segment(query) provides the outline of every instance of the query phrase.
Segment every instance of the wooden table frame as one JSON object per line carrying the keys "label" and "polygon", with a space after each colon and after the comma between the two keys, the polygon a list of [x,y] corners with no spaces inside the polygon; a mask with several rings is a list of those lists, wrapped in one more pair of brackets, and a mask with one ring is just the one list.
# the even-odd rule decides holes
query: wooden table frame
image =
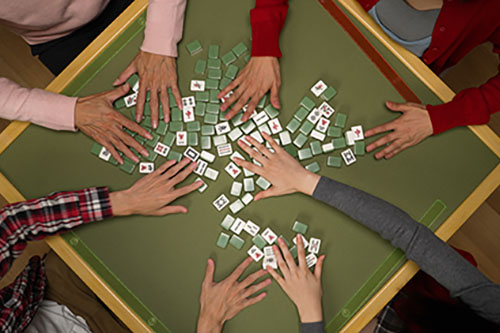
{"label": "wooden table frame", "polygon": [[[114,313],[134,332],[152,332],[149,327],[90,267],[59,235],[45,239],[48,244],[65,262]],[[444,102],[450,101],[456,94],[419,59],[401,46],[390,39],[362,8],[356,0],[337,0],[341,4],[437,96]],[[46,90],[59,94],[88,65],[130,24],[142,14],[147,8],[147,0],[136,0],[95,40],[58,76],[47,86]],[[343,328],[341,332],[359,332],[394,296],[412,277],[418,270],[417,264],[407,261],[390,279],[355,315]],[[500,163],[449,217],[436,232],[437,236],[446,241],[452,236],[479,207],[500,184]],[[469,126],[470,130],[484,142],[496,155],[500,157],[500,138],[486,125],[479,126]],[[13,121],[0,135],[0,155],[30,124],[25,122]],[[0,194],[10,203],[26,200],[21,194],[0,172]]]}

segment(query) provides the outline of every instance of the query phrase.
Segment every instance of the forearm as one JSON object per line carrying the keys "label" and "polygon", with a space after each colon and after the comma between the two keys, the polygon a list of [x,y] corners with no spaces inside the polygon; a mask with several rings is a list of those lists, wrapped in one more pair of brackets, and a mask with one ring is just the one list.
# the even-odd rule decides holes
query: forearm
{"label": "forearm", "polygon": [[[314,190],[313,197],[326,203],[338,209],[365,226],[378,233],[385,239],[389,240],[392,245],[403,250],[408,258],[418,264],[420,268],[449,290],[453,297],[458,297],[481,315],[493,321],[492,316],[500,322],[500,289],[498,285],[494,284],[466,260],[424,226],[414,220],[403,211],[387,202],[362,191],[327,178],[322,177]],[[484,304],[483,298],[486,297],[490,303],[487,308],[483,308]]]}
{"label": "forearm", "polygon": [[91,188],[78,191],[56,193],[43,198],[17,203],[5,206],[0,212],[0,274],[3,275],[8,269],[13,260],[23,252],[27,241],[37,240],[69,230],[83,224],[104,219],[113,216],[110,203],[108,190],[104,188]]}
{"label": "forearm", "polygon": [[74,117],[76,98],[55,94],[39,89],[30,89],[24,88],[13,82],[5,78],[0,78],[0,118],[11,120],[27,121],[45,127],[56,130],[60,130],[75,131]]}
{"label": "forearm", "polygon": [[145,35],[144,41],[141,47],[142,51],[173,57],[178,57],[177,44],[182,39],[185,9],[187,0],[150,0],[147,12]]}
{"label": "forearm", "polygon": [[279,37],[285,21],[288,9],[288,0],[256,0],[255,8],[250,11],[250,18],[252,30],[252,43],[251,56],[266,56],[281,57],[281,52],[279,46]]}

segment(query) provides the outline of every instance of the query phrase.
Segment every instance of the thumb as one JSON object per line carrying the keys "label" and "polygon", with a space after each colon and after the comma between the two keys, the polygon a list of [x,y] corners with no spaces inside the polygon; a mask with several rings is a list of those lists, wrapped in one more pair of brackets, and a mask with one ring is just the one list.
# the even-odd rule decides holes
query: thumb
{"label": "thumb", "polygon": [[411,111],[412,108],[413,107],[408,104],[410,103],[399,103],[390,101],[386,101],[386,107],[390,110],[396,112],[403,112]]}
{"label": "thumb", "polygon": [[270,99],[272,106],[276,108],[276,109],[280,109],[281,105],[280,106],[279,93],[279,89],[277,85],[273,85],[273,86],[271,89]]}
{"label": "thumb", "polygon": [[272,186],[272,187],[264,191],[259,192],[255,197],[254,201],[258,201],[258,200],[274,196],[278,196],[279,194],[279,190],[274,186]]}
{"label": "thumb", "polygon": [[213,274],[214,276],[215,264],[214,262],[210,257],[207,261],[206,270],[203,282],[204,285],[208,285],[213,282]]}
{"label": "thumb", "polygon": [[127,83],[105,93],[106,97],[111,101],[109,102],[113,102],[119,98],[122,97],[129,92],[130,88],[129,84]]}
{"label": "thumb", "polygon": [[135,63],[133,60],[128,66],[118,77],[113,83],[114,86],[120,85],[126,82],[127,79],[133,74],[137,71],[135,67]]}
{"label": "thumb", "polygon": [[166,206],[164,207],[158,211],[159,215],[164,215],[182,213],[187,213],[187,209],[183,206]]}

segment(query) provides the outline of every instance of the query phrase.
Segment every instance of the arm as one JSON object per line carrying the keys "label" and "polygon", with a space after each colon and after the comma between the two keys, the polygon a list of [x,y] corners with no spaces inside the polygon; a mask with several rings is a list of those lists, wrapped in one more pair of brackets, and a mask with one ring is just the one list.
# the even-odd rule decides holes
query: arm
{"label": "arm", "polygon": [[37,240],[66,231],[83,224],[102,220],[113,215],[111,207],[109,194],[107,188],[91,188],[72,192],[59,192],[40,199],[36,199],[9,205],[3,208],[0,212],[0,275],[3,276],[8,270],[13,262],[22,252],[26,246],[28,241]]}
{"label": "arm", "polygon": [[123,84],[133,73],[138,73],[140,81],[137,103],[136,121],[141,123],[144,112],[147,91],[151,91],[150,108],[153,128],[157,128],[161,103],[165,122],[169,122],[170,112],[168,89],[172,91],[178,107],[182,109],[181,97],[177,82],[176,58],[178,55],[177,44],[182,38],[185,8],[188,0],[150,0],[147,12],[145,35],[141,50],[124,71],[115,80],[114,85]]}
{"label": "arm", "polygon": [[285,21],[288,8],[288,0],[256,0],[256,7],[250,11],[250,16],[252,31],[252,36],[251,59],[238,75],[238,77],[219,93],[218,98],[222,98],[231,91],[234,91],[233,95],[224,102],[221,106],[221,111],[226,111],[230,106],[234,104],[225,117],[229,120],[238,113],[247,103],[248,106],[242,120],[247,121],[256,108],[259,102],[269,90],[270,92],[270,102],[275,109],[280,109],[279,91],[281,83],[280,68],[278,59],[282,56],[279,46],[279,37]]}
{"label": "arm", "polygon": [[45,91],[41,89],[32,89],[24,88],[13,82],[5,78],[0,78],[0,114],[0,118],[11,120],[27,121],[41,126],[56,130],[60,130],[75,131],[74,112],[77,98],[60,95]]}
{"label": "arm", "polygon": [[189,193],[200,187],[203,183],[197,182],[176,189],[175,186],[185,179],[194,169],[196,165],[187,158],[177,164],[175,160],[168,161],[152,173],[140,179],[128,189],[109,194],[107,188],[91,188],[78,191],[56,193],[43,198],[8,205],[0,210],[0,278],[7,272],[13,262],[22,252],[26,246],[27,241],[43,239],[47,236],[59,234],[89,222],[100,221],[108,217],[138,214],[143,215],[162,215],[187,212],[186,207],[168,205],[179,197]]}
{"label": "arm", "polygon": [[[239,143],[244,150],[264,166],[260,167],[247,161],[235,159],[239,165],[264,177],[274,185],[267,190],[259,193],[255,196],[256,200],[268,197],[297,192],[302,192],[326,203],[338,209],[391,242],[393,246],[400,248],[406,253],[407,258],[418,264],[422,270],[430,275],[451,292],[451,296],[458,298],[478,314],[486,319],[496,323],[500,323],[500,285],[495,284],[489,280],[471,264],[424,226],[414,220],[402,210],[382,200],[355,188],[312,173],[303,168],[300,164],[275,143],[269,135],[263,134],[276,153],[271,152],[251,137],[247,137],[248,141],[258,149],[263,155],[257,152],[241,141]],[[287,169],[286,173],[281,171]]]}

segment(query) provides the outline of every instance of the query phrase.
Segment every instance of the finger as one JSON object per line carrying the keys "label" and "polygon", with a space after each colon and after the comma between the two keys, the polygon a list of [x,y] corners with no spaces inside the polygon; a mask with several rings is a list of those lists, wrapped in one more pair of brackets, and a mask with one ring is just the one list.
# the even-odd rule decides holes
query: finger
{"label": "finger", "polygon": [[279,86],[277,85],[273,85],[272,89],[271,87],[270,101],[273,106],[274,107],[278,109],[281,107],[279,97]]}
{"label": "finger", "polygon": [[167,86],[162,86],[161,89],[160,93],[161,105],[162,103],[163,121],[166,123],[170,122],[169,121],[170,110],[169,103],[168,91],[166,87]]}
{"label": "finger", "polygon": [[263,300],[266,296],[267,294],[264,292],[252,298],[247,298],[244,302],[242,307],[240,311]]}
{"label": "finger", "polygon": [[260,153],[251,148],[250,146],[241,140],[240,141],[239,139],[238,144],[248,155],[262,164],[267,162],[267,158]]}
{"label": "finger", "polygon": [[325,255],[321,255],[318,259],[317,263],[316,263],[314,271],[314,274],[316,278],[321,279],[322,272],[324,260],[325,259]]}
{"label": "finger", "polygon": [[213,282],[215,267],[215,263],[210,257],[207,261],[206,270],[203,282],[202,283],[203,285],[208,286]]}
{"label": "finger", "polygon": [[148,156],[149,155],[148,151],[133,138],[127,133],[124,131],[119,129],[113,128],[113,133],[123,142],[128,146],[133,148],[142,155],[144,156]]}
{"label": "finger", "polygon": [[190,163],[190,160],[188,158],[184,158],[182,161],[176,164],[172,167],[168,169],[169,170],[165,172],[164,175],[165,178],[169,179],[173,177],[183,168]]}
{"label": "finger", "polygon": [[[146,84],[140,84],[139,86],[139,90],[137,98],[136,111],[136,122],[139,123],[141,122],[143,117],[144,111],[144,105],[146,101],[146,97],[148,88]],[[146,78],[143,79],[144,83],[148,81]]]}
{"label": "finger", "polygon": [[172,166],[178,162],[175,160],[168,160],[157,169],[149,175],[148,176],[154,177],[163,175],[166,171],[168,169]]}
{"label": "finger", "polygon": [[115,137],[114,134],[110,133],[111,137],[110,138],[111,143],[119,150],[127,156],[128,158],[137,163],[139,162],[139,158],[118,138]]}
{"label": "finger", "polygon": [[[241,111],[244,106],[247,102],[249,98],[250,97],[246,94],[244,94],[236,103],[227,114],[226,117],[226,119],[230,119],[239,112]],[[239,91],[241,89],[240,87]]]}
{"label": "finger", "polygon": [[305,251],[303,242],[301,237],[297,233],[296,240],[297,251],[298,257],[299,267],[301,268],[308,267],[306,266],[305,255]]}
{"label": "finger", "polygon": [[394,141],[399,136],[395,133],[391,133],[386,135],[374,142],[367,146],[366,151],[369,152],[370,152],[378,148],[379,147],[383,146],[390,142]]}
{"label": "finger", "polygon": [[245,138],[254,146],[258,149],[261,154],[268,158],[271,158],[273,154],[262,144],[260,143],[255,139],[249,135],[248,134]]}
{"label": "finger", "polygon": [[295,261],[286,244],[282,238],[280,236],[278,239],[278,243],[285,259],[288,267],[289,267],[289,269],[293,271],[296,267]]}
{"label": "finger", "polygon": [[151,140],[152,138],[151,134],[145,129],[136,123],[119,113],[118,114],[118,122],[123,126],[147,139]]}
{"label": "finger", "polygon": [[266,270],[281,287],[282,288],[284,288],[285,281],[283,277],[275,270],[270,266],[268,266],[267,265]]}
{"label": "finger", "polygon": [[128,93],[128,92],[130,89],[130,87],[128,83],[127,83],[120,86],[105,93],[106,96],[110,103],[112,103],[116,100]]}
{"label": "finger", "polygon": [[392,152],[402,146],[402,144],[401,140],[396,140],[391,144],[389,145],[385,148],[379,152],[375,154],[375,158],[380,159],[384,157]]}
{"label": "finger", "polygon": [[175,198],[178,198],[188,194],[196,190],[203,185],[203,182],[200,180],[187,185],[182,187],[178,189],[174,190],[172,194],[173,194]]}
{"label": "finger", "polygon": [[171,90],[172,88],[172,93],[176,101],[177,105],[179,109],[182,109],[182,100],[180,92],[178,88],[177,83],[176,83],[172,85]]}
{"label": "finger", "polygon": [[268,133],[264,132],[262,132],[262,134],[264,138],[271,146],[275,151],[277,154],[280,150],[283,151],[285,150],[279,146],[276,142]]}
{"label": "finger", "polygon": [[274,255],[275,255],[278,266],[280,269],[282,273],[285,280],[288,280],[290,276],[290,270],[287,264],[283,258],[281,254],[281,253],[276,245],[273,245],[272,247]]}
{"label": "finger", "polygon": [[253,261],[254,260],[250,257],[248,257],[240,263],[233,272],[229,275],[227,279],[230,281],[237,281],[237,280],[243,273]]}
{"label": "finger", "polygon": [[158,96],[159,86],[155,85],[153,85],[150,90],[151,91],[149,104],[150,108],[151,115],[151,122],[154,130],[155,129],[156,129],[158,125],[158,121],[159,103]]}
{"label": "finger", "polygon": [[[261,290],[266,287],[270,285],[271,281],[270,279],[267,279],[255,285],[249,286],[251,287],[247,288],[241,296],[241,298],[247,298]],[[264,271],[266,274],[268,273]]]}
{"label": "finger", "polygon": [[280,193],[278,188],[274,186],[271,186],[270,188],[264,191],[261,191],[257,193],[254,199],[254,201],[256,201],[267,198],[277,196],[278,196],[282,193]]}
{"label": "finger", "polygon": [[244,279],[239,285],[240,289],[244,289],[249,286],[253,283],[258,279],[262,277],[268,273],[265,270],[261,269],[251,274]]}
{"label": "finger", "polygon": [[392,122],[389,122],[371,129],[370,129],[365,132],[365,136],[368,137],[385,132],[387,132],[393,130],[395,127],[394,121],[390,121]]}
{"label": "finger", "polygon": [[255,110],[257,106],[260,99],[261,97],[262,99],[263,93],[262,96],[256,95],[252,96],[249,103],[246,111],[243,116],[242,121],[247,121],[251,115]]}
{"label": "finger", "polygon": [[387,155],[385,156],[387,157],[384,158],[389,159],[400,153],[402,151],[411,146],[411,144],[405,144],[403,145]]}
{"label": "finger", "polygon": [[192,163],[190,163],[185,169],[180,172],[174,177],[171,179],[171,183],[172,183],[175,185],[179,184],[181,182],[187,178],[187,176],[193,172],[196,167],[197,164],[194,162]]}
{"label": "finger", "polygon": [[263,171],[262,167],[259,166],[255,164],[241,159],[237,157],[235,157],[234,160],[236,164],[254,173],[261,175]]}
{"label": "finger", "polygon": [[404,112],[411,111],[417,106],[413,103],[399,103],[390,101],[386,101],[386,106],[389,110],[397,112]]}
{"label": "finger", "polygon": [[102,140],[102,142],[97,142],[99,143],[105,147],[106,149],[113,157],[119,164],[123,164],[123,159],[113,145],[107,140]]}
{"label": "finger", "polygon": [[[230,91],[232,91],[239,85],[240,79],[238,78],[234,80],[228,85],[218,94],[218,99],[222,98],[227,95]],[[221,111],[225,111],[237,98],[235,95],[236,92],[233,92],[233,95],[224,101],[224,102],[221,106]],[[241,94],[242,92],[238,93]]]}
{"label": "finger", "polygon": [[182,206],[166,206],[158,210],[158,214],[157,215],[161,216],[165,215],[183,213],[184,215],[188,211],[186,207]]}
{"label": "finger", "polygon": [[113,83],[114,86],[120,85],[127,81],[129,77],[133,74],[137,72],[136,68],[135,67],[135,63],[133,60],[127,67],[117,78]]}

